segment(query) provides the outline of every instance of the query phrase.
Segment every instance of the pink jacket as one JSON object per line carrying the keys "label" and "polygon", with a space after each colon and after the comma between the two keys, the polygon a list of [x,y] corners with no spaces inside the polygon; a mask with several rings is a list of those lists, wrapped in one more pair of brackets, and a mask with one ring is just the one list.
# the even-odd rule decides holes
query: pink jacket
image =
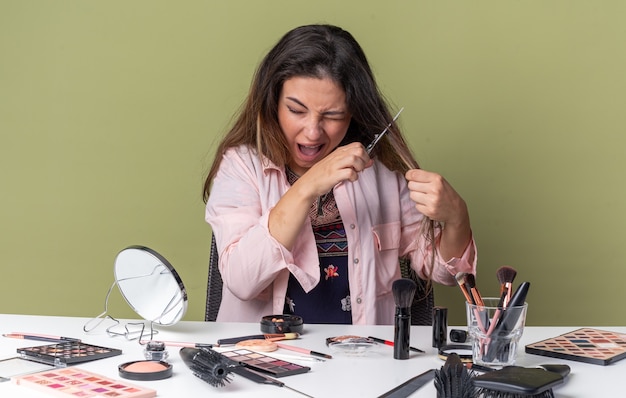
{"label": "pink jacket", "polygon": [[[318,254],[311,225],[308,218],[292,251],[288,251],[271,236],[268,229],[268,214],[275,204],[290,187],[283,168],[259,157],[254,149],[243,146],[227,150],[214,181],[206,209],[206,219],[215,233],[219,256],[219,266],[224,283],[223,297],[217,321],[259,322],[263,315],[282,314],[289,275],[293,274],[305,291],[311,290],[318,282],[320,276]],[[373,166],[363,171],[356,182],[339,183],[334,189],[334,196],[346,229],[349,251],[348,258],[353,324],[392,324],[395,306],[391,289],[393,281],[401,277],[397,258],[409,253],[411,265],[423,278],[425,265],[431,257],[422,239],[416,240],[423,215],[418,212],[410,199],[404,176],[392,172],[376,161]],[[449,285],[455,284],[454,275],[458,272],[476,272],[476,249],[473,239],[461,258],[454,258],[447,262],[437,256],[432,276],[434,281]]]}

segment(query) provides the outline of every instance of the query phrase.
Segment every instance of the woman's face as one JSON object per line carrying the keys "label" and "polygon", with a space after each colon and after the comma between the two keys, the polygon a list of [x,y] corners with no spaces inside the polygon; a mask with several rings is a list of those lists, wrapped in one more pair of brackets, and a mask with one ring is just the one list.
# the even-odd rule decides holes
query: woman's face
{"label": "woman's face", "polygon": [[345,100],[345,93],[342,88],[329,78],[293,77],[284,82],[278,103],[278,121],[289,147],[291,159],[288,165],[296,173],[301,175],[317,162],[334,150],[346,135],[351,119]]}

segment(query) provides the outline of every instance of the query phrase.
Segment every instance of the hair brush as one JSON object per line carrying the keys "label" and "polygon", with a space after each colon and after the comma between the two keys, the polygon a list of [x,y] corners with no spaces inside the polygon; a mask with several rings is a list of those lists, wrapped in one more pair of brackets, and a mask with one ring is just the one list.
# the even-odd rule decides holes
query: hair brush
{"label": "hair brush", "polygon": [[473,398],[475,393],[475,388],[472,383],[473,371],[467,369],[461,360],[458,354],[452,352],[447,358],[445,363],[440,370],[435,370],[434,384],[437,391],[437,398]]}
{"label": "hair brush", "polygon": [[234,361],[215,351],[208,347],[193,348],[189,347],[185,347],[180,349],[180,355],[184,362],[196,376],[214,387],[222,387],[231,382],[230,374],[233,373],[241,376],[259,384],[267,384],[285,388],[303,395],[310,398],[312,397],[300,391],[290,387],[280,381],[247,368],[241,363]]}
{"label": "hair brush", "polygon": [[510,366],[497,370],[482,374],[473,378],[473,384],[476,389],[476,398],[554,398],[553,387],[564,382],[564,378],[569,374],[570,370],[569,366],[565,365],[546,365],[542,367],[532,368],[527,368],[516,366]]}
{"label": "hair brush", "polygon": [[180,349],[180,355],[184,362],[196,376],[214,387],[222,387],[231,382],[230,374],[237,365],[233,365],[228,359],[221,354],[207,347],[196,348],[184,347]]}

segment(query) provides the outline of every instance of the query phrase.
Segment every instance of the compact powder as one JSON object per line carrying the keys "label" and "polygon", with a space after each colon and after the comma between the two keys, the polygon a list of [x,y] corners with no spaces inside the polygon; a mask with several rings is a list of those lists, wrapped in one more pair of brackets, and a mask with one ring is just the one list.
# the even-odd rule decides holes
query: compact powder
{"label": "compact powder", "polygon": [[129,362],[119,365],[118,369],[120,376],[127,379],[144,381],[165,379],[172,375],[172,365],[163,361],[141,360],[137,361]]}

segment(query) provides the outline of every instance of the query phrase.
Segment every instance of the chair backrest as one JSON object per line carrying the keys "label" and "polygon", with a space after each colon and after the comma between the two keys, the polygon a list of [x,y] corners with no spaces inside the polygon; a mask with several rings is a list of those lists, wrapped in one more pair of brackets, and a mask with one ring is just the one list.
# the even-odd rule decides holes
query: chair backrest
{"label": "chair backrest", "polygon": [[205,321],[215,321],[221,304],[222,296],[222,289],[223,281],[218,266],[218,252],[214,235],[212,235],[211,242],[208,277],[207,291],[205,313]]}
{"label": "chair backrest", "polygon": [[433,285],[422,279],[417,275],[416,271],[411,268],[409,259],[403,258],[399,259],[402,277],[411,279],[416,282],[417,288],[411,308],[411,325],[417,325],[428,326],[432,325],[432,317],[434,305],[434,292]]}
{"label": "chair backrest", "polygon": [[[402,277],[414,280],[418,286],[411,309],[411,323],[414,325],[431,325],[434,302],[434,296],[433,287],[429,285],[426,281],[422,280],[410,266],[409,260],[405,259],[400,259],[400,265]],[[222,296],[222,289],[223,281],[218,266],[218,253],[214,235],[212,235],[208,277],[207,291],[205,313],[205,321],[215,321],[221,304]]]}

